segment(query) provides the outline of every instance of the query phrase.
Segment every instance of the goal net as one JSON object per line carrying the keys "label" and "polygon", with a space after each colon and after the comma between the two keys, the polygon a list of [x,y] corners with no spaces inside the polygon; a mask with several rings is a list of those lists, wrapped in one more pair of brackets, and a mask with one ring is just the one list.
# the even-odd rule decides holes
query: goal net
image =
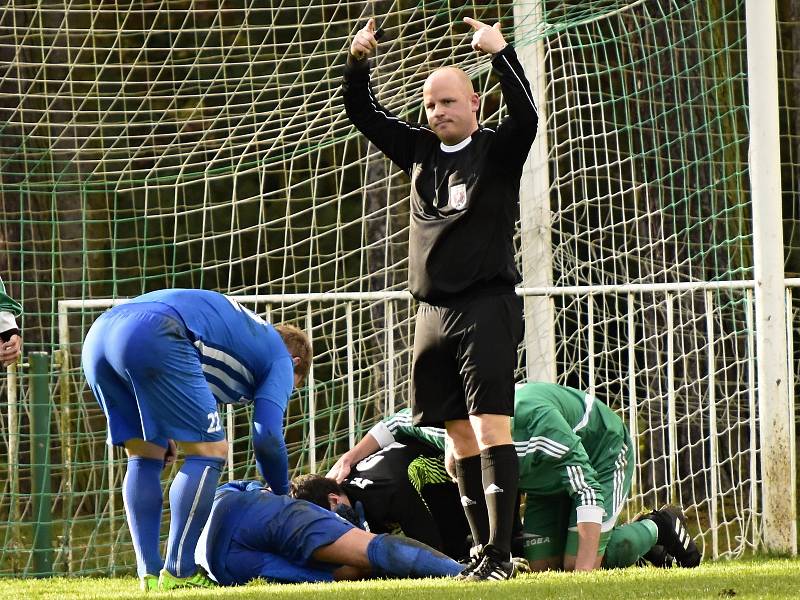
{"label": "goal net", "polygon": [[[671,501],[682,504],[707,556],[736,556],[759,547],[759,479],[752,298],[753,246],[747,162],[748,128],[744,0],[667,0],[363,1],[144,0],[130,3],[11,2],[0,8],[0,198],[3,277],[23,304],[26,350],[52,351],[50,454],[53,571],[79,574],[129,572],[134,564],[120,493],[125,460],[105,445],[105,424],[78,367],[82,339],[94,319],[114,301],[163,287],[206,287],[237,296],[272,322],[291,322],[309,331],[316,347],[312,379],[289,403],[286,433],[293,473],[325,469],[381,416],[406,404],[415,305],[406,295],[409,180],[352,128],[343,111],[338,84],[351,35],[373,14],[387,35],[380,42],[372,79],[379,101],[405,119],[424,122],[420,86],[432,68],[453,63],[469,72],[481,97],[480,120],[496,124],[505,111],[489,61],[471,50],[464,16],[500,23],[522,56],[543,116],[523,188],[523,224],[517,247],[528,300],[526,343],[520,348],[519,381],[535,375],[529,365],[543,365],[556,381],[591,391],[618,411],[635,435],[638,463],[630,511]],[[35,572],[34,479],[42,474],[31,461],[29,369],[7,379],[0,428],[0,542],[0,575]],[[224,416],[233,452],[224,478],[256,477],[245,408]],[[782,59],[795,60],[790,40],[800,34],[789,18],[779,28]],[[798,77],[788,68],[782,111],[788,115]],[[542,254],[524,237],[541,231]],[[798,237],[792,232],[787,254],[797,257]],[[785,140],[796,145],[797,129],[788,129]],[[787,168],[797,173],[796,149]],[[542,309],[552,325],[540,328]]]}

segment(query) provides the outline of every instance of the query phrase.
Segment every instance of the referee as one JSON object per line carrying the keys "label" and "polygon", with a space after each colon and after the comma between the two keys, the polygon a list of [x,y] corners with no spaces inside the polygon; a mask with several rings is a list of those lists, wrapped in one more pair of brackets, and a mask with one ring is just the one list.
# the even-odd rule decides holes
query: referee
{"label": "referee", "polygon": [[351,44],[344,74],[343,90],[346,113],[354,125],[390,159],[411,177],[411,218],[409,248],[409,290],[419,302],[415,332],[411,398],[415,425],[444,425],[453,444],[459,492],[476,545],[473,559],[461,575],[472,580],[507,579],[514,573],[509,553],[519,468],[510,433],[517,347],[523,334],[522,303],[513,290],[521,279],[514,260],[513,233],[519,214],[520,175],[537,130],[538,117],[529,85],[513,48],[505,42],[498,23],[491,27],[467,17],[465,21],[474,31],[471,45],[478,52],[491,54],[493,70],[499,78],[508,114],[495,130],[478,124],[479,98],[465,72],[450,66],[433,71],[423,85],[423,99],[428,125],[415,125],[398,119],[378,103],[369,85],[370,69],[368,59],[377,46],[374,18],[357,33]]}

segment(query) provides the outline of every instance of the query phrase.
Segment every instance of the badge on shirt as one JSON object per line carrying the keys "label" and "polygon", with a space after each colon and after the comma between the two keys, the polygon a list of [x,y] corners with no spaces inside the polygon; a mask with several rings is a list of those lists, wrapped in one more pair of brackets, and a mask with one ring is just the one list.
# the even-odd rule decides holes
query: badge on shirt
{"label": "badge on shirt", "polygon": [[465,207],[467,202],[466,185],[462,183],[449,188],[449,206],[456,210],[461,210]]}

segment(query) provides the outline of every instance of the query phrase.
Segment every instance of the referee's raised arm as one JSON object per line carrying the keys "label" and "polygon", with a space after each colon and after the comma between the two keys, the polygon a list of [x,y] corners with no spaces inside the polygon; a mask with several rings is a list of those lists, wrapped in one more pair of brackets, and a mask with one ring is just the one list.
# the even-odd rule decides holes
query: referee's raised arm
{"label": "referee's raised arm", "polygon": [[393,114],[379,103],[370,86],[370,68],[369,59],[374,53],[378,45],[374,19],[370,19],[366,25],[356,33],[349,47],[344,73],[342,88],[346,114],[355,127],[363,134],[389,158],[403,170],[409,173],[413,162],[416,140],[421,131],[418,125],[408,123]]}
{"label": "referee's raised arm", "polygon": [[358,31],[351,43],[350,50],[350,55],[357,60],[364,60],[370,57],[374,52],[377,47],[376,31],[375,26],[375,19],[371,17],[365,27]]}
{"label": "referee's raised arm", "polygon": [[496,140],[493,148],[501,162],[511,166],[521,168],[529,152],[538,129],[538,113],[530,86],[513,46],[507,43],[503,37],[499,22],[491,26],[470,18],[465,18],[464,22],[471,26],[474,31],[471,45],[476,51],[492,55],[492,64],[495,74],[499,77],[503,97],[508,113],[498,127]]}

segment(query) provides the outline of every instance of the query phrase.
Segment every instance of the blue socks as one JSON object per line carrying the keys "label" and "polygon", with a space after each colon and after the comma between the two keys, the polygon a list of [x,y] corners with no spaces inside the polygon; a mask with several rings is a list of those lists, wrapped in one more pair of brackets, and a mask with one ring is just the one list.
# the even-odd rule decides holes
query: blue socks
{"label": "blue socks", "polygon": [[381,534],[372,539],[367,547],[368,560],[378,574],[392,575],[400,577],[440,577],[455,576],[461,572],[463,566],[441,553],[413,539],[391,535]]}
{"label": "blue socks", "polygon": [[130,457],[127,463],[127,469],[123,484],[123,498],[128,522],[137,560],[137,572],[139,577],[149,574],[157,576],[162,567],[159,539],[163,500],[161,484],[161,473],[165,462],[161,460],[138,457]]}
{"label": "blue socks", "polygon": [[173,575],[183,578],[191,576],[196,572],[195,549],[201,533],[208,519],[212,506],[217,484],[225,461],[220,458],[198,456],[186,456],[183,466],[172,483],[169,494],[171,519],[165,567]]}

